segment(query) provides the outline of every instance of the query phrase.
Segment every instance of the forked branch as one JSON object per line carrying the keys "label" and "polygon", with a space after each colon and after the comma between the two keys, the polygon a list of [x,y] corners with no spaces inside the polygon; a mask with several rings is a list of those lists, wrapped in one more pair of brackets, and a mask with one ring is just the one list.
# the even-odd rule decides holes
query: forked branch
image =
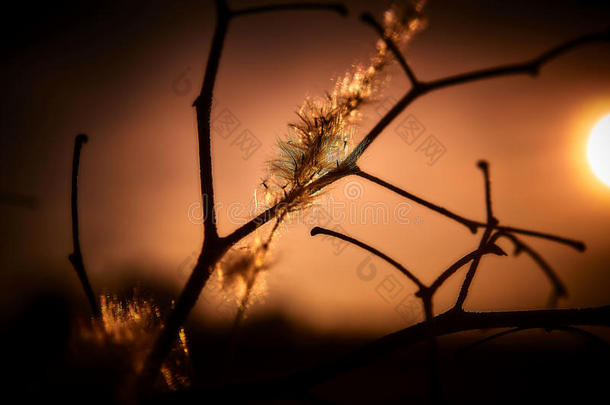
{"label": "forked branch", "polygon": [[[379,178],[366,172],[360,170],[354,174],[379,185],[423,206],[455,221],[467,227],[471,232],[475,233],[477,229],[486,227],[486,223],[466,218],[443,207],[428,201]],[[514,227],[498,225],[493,228],[507,233],[516,233],[540,238],[549,240],[570,246],[580,251],[585,251],[585,245],[583,242],[551,234]]]}

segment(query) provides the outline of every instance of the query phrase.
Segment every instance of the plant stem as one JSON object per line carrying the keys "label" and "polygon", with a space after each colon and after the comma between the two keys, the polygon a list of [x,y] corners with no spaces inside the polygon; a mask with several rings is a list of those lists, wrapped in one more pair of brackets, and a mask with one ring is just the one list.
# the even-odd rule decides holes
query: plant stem
{"label": "plant stem", "polygon": [[80,134],[75,137],[75,142],[73,158],[71,191],[71,210],[72,224],[73,252],[68,257],[74,268],[89,302],[93,316],[97,318],[100,316],[100,310],[97,299],[89,280],[83,261],[80,244],[79,227],[78,194],[78,178],[82,145],[88,141],[86,134]]}

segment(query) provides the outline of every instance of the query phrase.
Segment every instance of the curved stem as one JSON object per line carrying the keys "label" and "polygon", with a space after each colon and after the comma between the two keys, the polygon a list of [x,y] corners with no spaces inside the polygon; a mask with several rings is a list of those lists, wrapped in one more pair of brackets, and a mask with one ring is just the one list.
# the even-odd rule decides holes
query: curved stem
{"label": "curved stem", "polygon": [[371,246],[353,238],[338,232],[320,227],[316,226],[310,231],[311,237],[320,234],[329,235],[353,244],[371,253],[384,260],[396,268],[419,287],[422,290],[426,289],[426,286],[412,273],[399,263],[393,259]]}
{"label": "curved stem", "polygon": [[100,308],[87,274],[83,261],[80,244],[79,227],[78,196],[78,178],[82,145],[88,141],[88,137],[84,134],[79,134],[75,139],[75,144],[74,148],[72,172],[71,197],[72,236],[73,240],[73,252],[68,257],[74,268],[89,302],[94,317],[100,317]]}
{"label": "curved stem", "polygon": [[495,240],[501,237],[504,237],[511,241],[515,247],[515,255],[524,252],[530,256],[538,265],[540,267],[551,283],[553,287],[553,293],[551,297],[551,301],[555,301],[560,297],[567,297],[567,289],[556,273],[540,254],[528,245],[515,236],[506,232],[500,231],[493,235],[491,239]]}

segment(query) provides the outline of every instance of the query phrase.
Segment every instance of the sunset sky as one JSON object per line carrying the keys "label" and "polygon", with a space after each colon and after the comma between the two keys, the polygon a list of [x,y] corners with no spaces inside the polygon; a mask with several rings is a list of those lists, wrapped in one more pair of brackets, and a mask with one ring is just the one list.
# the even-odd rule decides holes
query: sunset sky
{"label": "sunset sky", "polygon": [[[31,19],[26,8],[13,17],[19,27],[9,38],[3,31],[5,54],[1,67],[4,93],[0,124],[0,192],[37,197],[37,208],[0,204],[2,234],[0,246],[2,316],[7,316],[37,290],[54,286],[74,295],[85,311],[86,302],[66,255],[72,251],[70,221],[70,179],[74,136],[85,132],[90,140],[83,148],[80,182],[81,235],[84,260],[94,287],[99,293],[135,284],[160,283],[175,292],[184,284],[202,241],[201,226],[188,215],[200,199],[195,121],[192,105],[200,87],[214,24],[214,9],[211,1],[162,2],[158,1],[49,9],[48,18]],[[360,161],[361,169],[471,219],[485,219],[483,180],[475,162],[483,158],[490,162],[494,211],[502,224],[547,232],[584,241],[588,247],[585,253],[545,240],[526,238],[542,253],[568,287],[569,299],[560,301],[560,306],[607,305],[610,279],[610,189],[594,176],[586,159],[585,145],[592,127],[610,111],[609,44],[584,46],[544,67],[538,79],[525,76],[487,80],[435,92],[415,101],[370,147]],[[219,230],[224,236],[248,216],[228,209],[249,206],[287,125],[306,96],[323,96],[337,78],[372,55],[377,35],[357,18],[365,10],[380,18],[386,3],[352,1],[347,18],[325,11],[287,12],[244,17],[231,22],[215,89],[214,118],[229,114],[239,122],[231,134],[216,132],[212,140],[215,188],[219,203]],[[354,246],[343,247],[321,236],[309,237],[311,225],[295,223],[286,227],[272,250],[270,270],[265,274],[265,299],[254,306],[251,315],[280,310],[296,322],[324,331],[391,332],[419,320],[417,312],[398,314],[395,306],[407,301],[416,288],[391,267]],[[429,26],[409,43],[405,55],[423,81],[503,63],[524,61],[565,40],[609,27],[610,4],[578,1],[462,1],[429,1],[425,8]],[[472,235],[466,228],[411,202],[360,178],[350,177],[332,185],[331,199],[357,211],[357,220],[334,218],[329,224],[383,251],[429,282],[458,258],[476,248],[481,234]],[[478,310],[544,308],[551,286],[528,257],[484,257],[465,307]],[[367,107],[355,138],[359,140],[377,121],[386,104],[408,91],[408,82],[397,66],[390,68],[391,80],[377,101]],[[448,281],[435,302],[438,312],[454,304],[465,269]],[[192,318],[206,313],[220,321],[230,317],[218,308],[218,297],[208,287]],[[362,221],[362,208],[382,202],[391,215],[387,224]],[[431,135],[445,150],[433,163],[417,147]],[[414,118],[424,129],[411,145],[401,137],[401,124]],[[237,138],[247,130],[260,146],[244,153]],[[406,220],[396,221],[392,213],[407,206]],[[230,1],[236,9],[265,1]],[[358,274],[373,266],[377,272],[368,281]],[[397,283],[394,296],[383,295],[388,283]],[[512,245],[502,240],[502,247],[512,254]]]}

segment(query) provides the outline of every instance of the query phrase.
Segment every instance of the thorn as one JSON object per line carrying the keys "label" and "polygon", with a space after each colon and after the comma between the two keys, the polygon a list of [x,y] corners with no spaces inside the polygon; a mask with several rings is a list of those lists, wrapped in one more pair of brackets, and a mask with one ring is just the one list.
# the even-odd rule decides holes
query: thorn
{"label": "thorn", "polygon": [[490,244],[487,247],[488,252],[493,253],[500,256],[507,256],[507,254],[504,250],[494,243]]}

